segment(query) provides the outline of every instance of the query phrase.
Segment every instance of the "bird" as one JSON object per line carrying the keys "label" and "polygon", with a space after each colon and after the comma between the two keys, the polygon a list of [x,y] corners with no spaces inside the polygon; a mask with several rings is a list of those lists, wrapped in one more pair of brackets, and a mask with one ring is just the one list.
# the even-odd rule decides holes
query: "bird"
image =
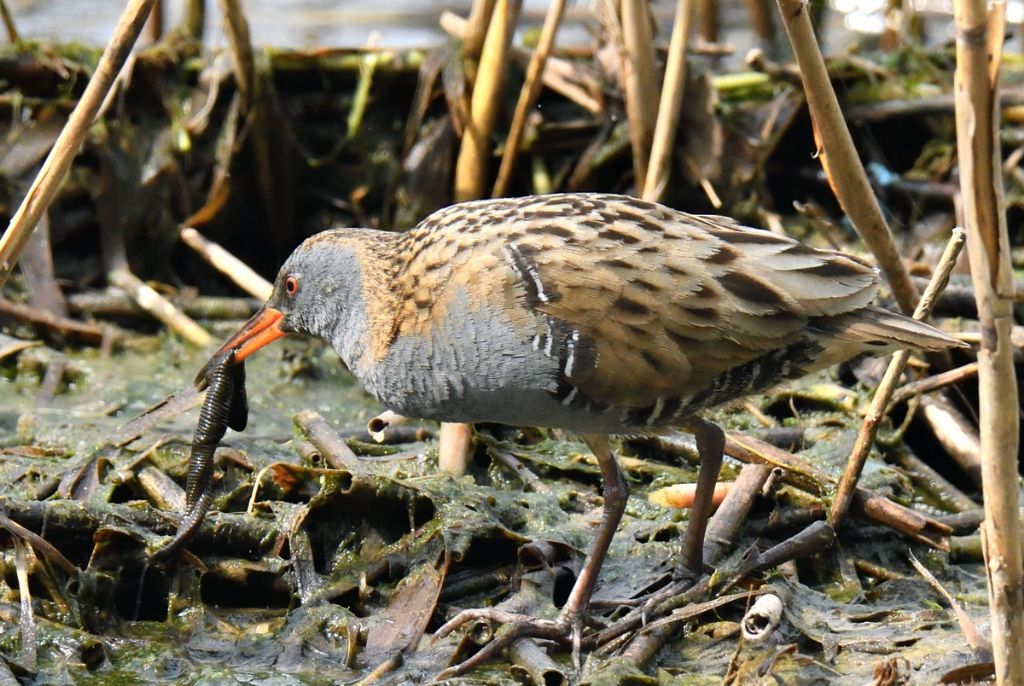
{"label": "bird", "polygon": [[[232,353],[235,364],[283,335],[298,334],[326,340],[365,389],[384,406],[402,415],[451,422],[483,422],[564,429],[580,435],[597,460],[602,477],[603,511],[589,553],[556,620],[516,618],[512,636],[531,635],[578,644],[599,572],[626,505],[629,487],[610,446],[609,436],[650,434],[680,429],[693,433],[701,461],[695,500],[676,569],[677,576],[703,573],[703,540],[724,450],[723,430],[701,416],[704,411],[866,353],[881,354],[910,346],[931,352],[963,344],[929,325],[873,305],[880,283],[878,270],[860,258],[842,252],[811,248],[783,234],[746,227],[728,217],[692,214],[621,194],[565,193],[464,202],[440,209],[406,232],[353,228],[328,230],[309,237],[284,261],[267,304],[215,353],[210,363]],[[441,628],[445,631],[484,611],[468,610]]]}

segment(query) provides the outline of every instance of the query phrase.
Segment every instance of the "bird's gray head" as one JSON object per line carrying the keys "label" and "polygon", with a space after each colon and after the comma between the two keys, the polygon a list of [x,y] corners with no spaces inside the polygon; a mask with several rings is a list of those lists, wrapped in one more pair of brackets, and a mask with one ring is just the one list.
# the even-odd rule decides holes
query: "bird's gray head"
{"label": "bird's gray head", "polygon": [[362,284],[363,274],[360,260],[361,232],[344,229],[320,233],[308,239],[295,250],[280,269],[271,295],[266,304],[233,336],[221,346],[204,369],[228,353],[233,353],[235,363],[240,362],[260,348],[283,336],[292,333],[317,337],[331,343],[349,367],[362,353],[358,346],[366,328],[366,311]]}
{"label": "bird's gray head", "polygon": [[266,306],[281,313],[280,328],[285,332],[313,336],[332,342],[340,325],[349,324],[354,309],[361,311],[363,303],[362,276],[358,255],[354,245],[345,239],[347,231],[333,231],[319,234],[307,240],[295,250],[282,266],[275,281],[273,292]]}

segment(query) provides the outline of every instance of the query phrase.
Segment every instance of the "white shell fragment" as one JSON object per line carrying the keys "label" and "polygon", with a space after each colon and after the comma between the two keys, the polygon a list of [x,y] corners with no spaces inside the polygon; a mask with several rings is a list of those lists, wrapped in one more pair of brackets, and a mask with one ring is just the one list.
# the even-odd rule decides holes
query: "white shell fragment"
{"label": "white shell fragment", "polygon": [[743,638],[747,641],[756,643],[762,641],[774,632],[781,620],[783,609],[783,602],[778,595],[770,593],[759,597],[746,613],[741,622]]}

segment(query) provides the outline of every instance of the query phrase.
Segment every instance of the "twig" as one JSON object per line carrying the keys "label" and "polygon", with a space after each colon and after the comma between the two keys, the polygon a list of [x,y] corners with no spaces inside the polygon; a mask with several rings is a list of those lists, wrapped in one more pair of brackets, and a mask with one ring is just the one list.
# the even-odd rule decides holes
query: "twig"
{"label": "twig", "polygon": [[105,328],[92,324],[83,323],[72,319],[56,317],[48,312],[23,304],[0,298],[0,314],[16,318],[78,341],[86,345],[98,346],[103,342]]}
{"label": "twig", "polygon": [[955,512],[965,512],[977,510],[978,506],[973,500],[946,479],[928,464],[909,451],[910,450],[894,450],[896,463],[909,472],[921,488],[928,492],[941,502],[943,506]]}
{"label": "twig", "polygon": [[[940,549],[947,549],[950,528],[932,518],[880,496],[858,487],[854,492],[852,507],[856,513],[870,520],[886,525],[919,541]],[[828,487],[835,484],[836,480],[796,455],[780,449],[750,436],[731,431],[726,434],[726,454],[744,462],[762,462],[780,467],[786,472],[784,479],[800,488],[820,493]]]}
{"label": "twig", "polygon": [[22,539],[30,544],[44,556],[73,577],[77,576],[79,569],[71,562],[55,547],[39,535],[31,531],[9,518],[6,514],[0,513],[0,527],[6,530],[16,539]]}
{"label": "twig", "polygon": [[935,577],[916,557],[912,552],[908,552],[908,558],[915,569],[936,592],[943,597],[950,606],[971,649],[977,653],[990,651],[990,647],[987,641],[980,633],[977,627],[954,597],[942,585]]}
{"label": "twig", "polygon": [[512,471],[522,482],[525,489],[536,492],[543,493],[547,493],[551,491],[548,485],[517,458],[513,455],[492,447],[487,448],[488,455],[493,459]]}
{"label": "twig", "polygon": [[531,57],[506,141],[497,178],[492,191],[492,197],[500,197],[505,195],[510,180],[529,113],[537,99],[543,82],[541,78],[554,42],[567,0],[553,0],[548,9],[537,46]]}
{"label": "twig", "polygon": [[[883,121],[892,117],[914,117],[932,114],[944,114],[953,115],[955,95],[950,94],[908,99],[889,99],[877,102],[851,106],[847,111],[848,118],[855,121],[872,122]],[[999,107],[1006,107],[1024,104],[1024,89],[1010,87],[1000,91],[998,95]]]}
{"label": "twig", "polygon": [[143,27],[155,0],[129,0],[110,41],[104,50],[93,75],[41,168],[0,240],[0,286],[5,284],[18,260],[28,238],[55,197],[108,91],[129,54]]}
{"label": "twig", "polygon": [[182,312],[172,303],[125,268],[114,268],[108,274],[108,282],[127,292],[140,307],[151,314],[189,342],[200,347],[208,346],[213,340],[210,334],[189,317]]}
{"label": "twig", "polygon": [[21,256],[21,272],[25,281],[31,306],[48,312],[56,317],[67,317],[68,313],[67,303],[56,279],[50,237],[50,224],[48,214],[44,212],[36,229],[32,232]]}
{"label": "twig", "polygon": [[[838,487],[828,519],[834,528],[838,528],[850,505],[853,493],[878,431],[879,425],[889,405],[889,401],[903,373],[910,355],[909,350],[903,349],[893,355],[872,400],[857,437]],[[937,265],[931,280],[916,307],[913,317],[918,320],[924,320],[928,318],[938,296],[944,288],[955,265],[966,239],[965,232],[959,228],[955,228]]]}
{"label": "twig", "polygon": [[922,416],[932,429],[935,436],[946,452],[980,488],[983,487],[981,449],[979,436],[973,424],[942,395],[920,397],[920,411]]}
{"label": "twig", "polygon": [[21,660],[29,671],[35,672],[37,666],[37,633],[29,581],[28,570],[30,551],[29,545],[16,535],[14,539],[15,565],[20,603]]}
{"label": "twig", "polygon": [[[73,294],[67,298],[72,313],[101,318],[133,318],[150,316],[126,293],[117,288],[100,291],[89,291]],[[189,317],[201,319],[237,320],[249,318],[259,306],[259,301],[246,297],[203,296],[192,297],[183,294],[171,298],[171,302],[182,309]]]}
{"label": "twig", "polygon": [[988,11],[984,0],[953,0],[957,62],[954,83],[957,143],[964,220],[968,231],[970,267],[983,335],[978,353],[982,479],[986,517],[982,527],[990,603],[993,654],[997,684],[1024,684],[1024,571],[1019,514],[1018,461],[1019,406],[1011,340],[1014,288],[1001,176],[1002,153],[996,137],[999,129],[995,104],[1005,24],[1005,3],[997,3]]}
{"label": "twig", "polygon": [[686,53],[688,48],[695,5],[694,0],[677,0],[673,29],[654,133],[649,165],[643,187],[643,199],[657,201],[661,197],[667,185],[670,174],[672,154],[684,97],[687,74]]}
{"label": "twig", "polygon": [[807,4],[800,0],[776,0],[798,63],[818,144],[821,149],[820,158],[840,205],[870,249],[888,280],[894,296],[904,313],[913,312],[917,299],[916,291],[874,194],[842,114],[814,33]]}
{"label": "twig", "polygon": [[261,301],[269,300],[273,290],[273,285],[258,274],[247,265],[218,244],[206,238],[194,228],[187,227],[181,229],[180,235],[183,241],[198,253],[210,264],[224,274],[243,290]]}
{"label": "twig", "polygon": [[978,372],[978,362],[972,362],[965,365],[923,378],[906,383],[895,390],[890,403],[890,408],[914,397],[928,393],[960,382],[966,379],[975,377]]}
{"label": "twig", "polygon": [[642,195],[647,173],[649,157],[657,115],[656,83],[657,79],[653,38],[647,0],[621,0],[621,32],[626,106],[633,157],[636,193]]}
{"label": "twig", "polygon": [[734,542],[737,532],[746,519],[753,504],[772,471],[772,467],[766,464],[745,464],[728,494],[709,521],[705,536],[704,555],[707,564],[714,565],[721,559]]}

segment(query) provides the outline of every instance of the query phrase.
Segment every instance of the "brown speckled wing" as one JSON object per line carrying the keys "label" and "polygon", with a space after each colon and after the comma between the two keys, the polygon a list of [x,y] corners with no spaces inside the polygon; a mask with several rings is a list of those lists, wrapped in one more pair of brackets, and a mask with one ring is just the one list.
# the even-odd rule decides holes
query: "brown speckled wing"
{"label": "brown speckled wing", "polygon": [[561,362],[566,382],[595,402],[625,408],[648,408],[669,399],[688,398],[706,389],[727,371],[806,338],[808,320],[842,314],[869,304],[878,288],[876,271],[862,262],[834,252],[811,250],[784,236],[743,227],[723,218],[690,215],[625,196],[572,194],[469,203],[437,212],[408,234],[407,245],[413,253],[399,284],[405,296],[400,326],[407,334],[424,328],[442,309],[458,284],[481,302],[511,308],[513,322],[536,340],[556,333],[564,339]]}

